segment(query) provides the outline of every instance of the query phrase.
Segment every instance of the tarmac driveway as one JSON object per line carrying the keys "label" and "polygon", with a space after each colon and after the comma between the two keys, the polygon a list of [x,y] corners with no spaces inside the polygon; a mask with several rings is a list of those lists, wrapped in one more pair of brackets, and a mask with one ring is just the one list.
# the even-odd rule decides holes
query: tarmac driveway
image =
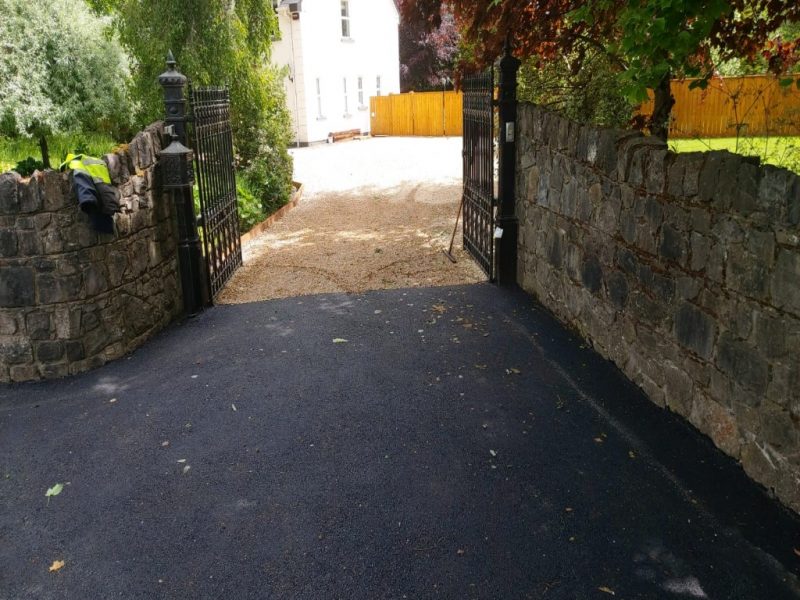
{"label": "tarmac driveway", "polygon": [[[165,332],[132,356],[73,379],[0,388],[0,599],[11,600],[143,598],[186,599],[318,599],[485,598],[639,599],[658,598],[769,599],[796,598],[800,524],[683,421],[649,403],[619,372],[566,332],[524,294],[481,285],[377,291],[361,295],[334,294],[219,307]],[[63,492],[47,500],[45,490],[64,483]]]}

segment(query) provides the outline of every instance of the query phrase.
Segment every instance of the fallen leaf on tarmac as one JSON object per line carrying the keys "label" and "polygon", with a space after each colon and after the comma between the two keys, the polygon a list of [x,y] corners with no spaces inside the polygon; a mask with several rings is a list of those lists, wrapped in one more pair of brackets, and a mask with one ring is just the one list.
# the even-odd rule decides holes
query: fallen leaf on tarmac
{"label": "fallen leaf on tarmac", "polygon": [[492,457],[496,457],[497,456],[497,452],[495,450],[491,449],[490,448],[489,452]]}
{"label": "fallen leaf on tarmac", "polygon": [[611,595],[615,595],[615,592],[611,589],[605,586],[602,586],[598,588],[598,590]]}
{"label": "fallen leaf on tarmac", "polygon": [[186,461],[186,459],[178,459],[177,462],[180,463],[185,463]]}
{"label": "fallen leaf on tarmac", "polygon": [[573,512],[573,508],[570,507],[566,507],[565,510],[565,512]]}
{"label": "fallen leaf on tarmac", "polygon": [[237,411],[236,405],[232,403],[231,405],[231,409],[235,412]]}
{"label": "fallen leaf on tarmac", "polygon": [[635,459],[636,458],[636,454],[632,451],[631,452],[630,450],[628,454],[631,459]]}
{"label": "fallen leaf on tarmac", "polygon": [[432,310],[438,314],[442,314],[446,312],[446,308],[445,305],[441,304],[437,304],[432,306]]}
{"label": "fallen leaf on tarmac", "polygon": [[55,560],[49,568],[49,572],[55,572],[59,570],[65,566],[65,561],[61,560]]}
{"label": "fallen leaf on tarmac", "polygon": [[478,369],[485,370],[487,367],[487,365],[485,364],[475,364],[474,367]]}
{"label": "fallen leaf on tarmac", "polygon": [[519,369],[515,368],[511,367],[513,368],[506,369],[506,374],[520,374],[521,372]]}
{"label": "fallen leaf on tarmac", "polygon": [[331,341],[335,344],[346,343],[349,341],[347,339],[339,338],[335,338]]}
{"label": "fallen leaf on tarmac", "polygon": [[465,552],[463,549],[458,549],[457,551],[457,555],[462,556],[466,553]]}
{"label": "fallen leaf on tarmac", "polygon": [[162,448],[163,447],[165,447],[169,446],[170,442],[167,440],[166,440],[161,443]]}
{"label": "fallen leaf on tarmac", "polygon": [[45,496],[49,499],[50,497],[59,495],[63,490],[63,484],[57,483],[52,487],[47,490]]}
{"label": "fallen leaf on tarmac", "polygon": [[592,439],[597,443],[603,443],[604,441],[605,440],[601,437],[596,437]]}
{"label": "fallen leaf on tarmac", "polygon": [[113,403],[117,402],[117,399],[115,398],[113,398],[109,400],[109,403]]}
{"label": "fallen leaf on tarmac", "polygon": [[793,550],[796,555],[800,557],[800,549],[794,548]]}
{"label": "fallen leaf on tarmac", "polygon": [[183,469],[183,474],[186,474],[191,469],[190,465],[185,465]]}

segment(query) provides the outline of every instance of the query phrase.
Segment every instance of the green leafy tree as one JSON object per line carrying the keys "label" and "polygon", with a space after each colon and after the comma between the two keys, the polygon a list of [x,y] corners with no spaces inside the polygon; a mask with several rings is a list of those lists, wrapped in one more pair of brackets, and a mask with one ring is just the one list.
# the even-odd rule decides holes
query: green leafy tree
{"label": "green leafy tree", "polygon": [[287,151],[291,135],[290,120],[286,107],[282,80],[284,75],[269,64],[271,40],[280,32],[271,0],[91,0],[96,10],[112,15],[122,42],[137,61],[133,69],[134,91],[140,101],[139,122],[146,122],[162,118],[164,113],[162,93],[156,82],[158,75],[165,70],[165,55],[172,49],[182,71],[194,85],[226,85],[230,88],[233,131],[239,167],[254,193],[266,204],[277,198],[287,198],[291,190],[291,159]]}
{"label": "green leafy tree", "polygon": [[454,15],[462,35],[463,53],[474,65],[487,65],[500,55],[506,35],[511,33],[518,55],[544,62],[577,52],[587,45],[604,54],[617,67],[617,80],[621,90],[632,102],[646,99],[648,87],[655,90],[655,108],[647,127],[653,134],[666,139],[670,111],[674,101],[670,92],[670,79],[674,76],[701,76],[701,85],[714,73],[714,54],[721,60],[739,58],[751,63],[763,58],[771,72],[780,75],[792,68],[800,55],[800,39],[782,39],[779,31],[783,25],[800,22],[800,2],[779,0],[559,0],[414,0],[402,8],[436,28],[441,22],[443,5]]}
{"label": "green leafy tree", "polygon": [[36,136],[39,140],[44,166],[50,167],[47,140],[48,135],[86,131],[107,133],[118,139],[130,131],[133,109],[127,85],[129,78],[129,59],[109,27],[109,19],[94,15],[83,2],[72,0],[52,0],[42,3],[25,0],[0,0],[0,127],[0,134],[10,137],[21,136]]}

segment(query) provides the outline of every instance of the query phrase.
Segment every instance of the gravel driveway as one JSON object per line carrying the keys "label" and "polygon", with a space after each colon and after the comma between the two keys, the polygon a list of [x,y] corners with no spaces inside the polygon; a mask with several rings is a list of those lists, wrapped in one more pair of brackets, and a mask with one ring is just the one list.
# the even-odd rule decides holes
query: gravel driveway
{"label": "gravel driveway", "polygon": [[304,196],[296,209],[245,248],[245,264],[234,276],[218,299],[219,303],[238,303],[310,294],[336,292],[356,293],[376,289],[452,285],[484,281],[485,275],[462,249],[460,227],[453,254],[459,259],[457,264],[451,263],[440,250],[448,246],[461,194],[461,138],[371,138],[292,150],[295,162],[295,179],[305,184]]}

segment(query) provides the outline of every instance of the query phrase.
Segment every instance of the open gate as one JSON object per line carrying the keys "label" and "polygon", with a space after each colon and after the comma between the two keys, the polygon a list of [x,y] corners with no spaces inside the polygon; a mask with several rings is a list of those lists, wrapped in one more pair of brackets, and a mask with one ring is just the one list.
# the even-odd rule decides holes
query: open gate
{"label": "open gate", "polygon": [[195,170],[200,203],[200,223],[208,278],[209,297],[213,300],[236,270],[242,263],[242,256],[235,176],[235,165],[230,114],[230,97],[227,88],[208,87],[190,89],[191,115],[191,139],[195,160]]}
{"label": "open gate", "polygon": [[463,77],[463,93],[463,243],[465,248],[474,258],[490,279],[494,281],[495,176],[494,171],[494,71],[490,68],[487,72]]}

